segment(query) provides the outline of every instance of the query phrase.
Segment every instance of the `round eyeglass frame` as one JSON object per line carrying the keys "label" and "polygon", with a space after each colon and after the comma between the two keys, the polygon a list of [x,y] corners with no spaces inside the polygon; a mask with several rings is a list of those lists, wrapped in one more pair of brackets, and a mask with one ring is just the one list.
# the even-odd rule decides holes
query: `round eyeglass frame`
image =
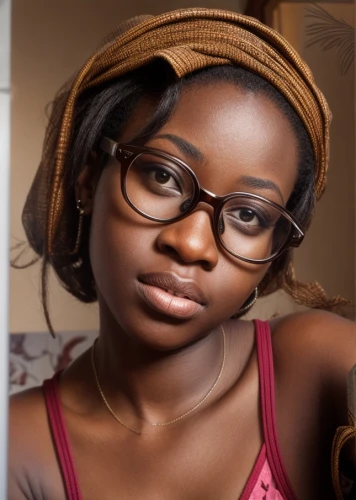
{"label": "round eyeglass frame", "polygon": [[[273,261],[283,253],[290,247],[298,247],[304,239],[304,232],[300,227],[294,216],[283,207],[278,204],[258,195],[245,192],[235,192],[222,196],[216,195],[201,187],[197,177],[193,170],[179,158],[157,149],[127,144],[121,144],[112,140],[107,137],[103,137],[100,143],[100,149],[115,159],[120,163],[121,185],[122,194],[126,202],[135,212],[152,221],[163,223],[170,223],[178,221],[188,216],[200,202],[207,204],[213,208],[213,230],[215,238],[227,252],[242,261],[254,264],[264,264]],[[162,219],[151,216],[136,207],[131,201],[126,190],[126,175],[132,163],[143,153],[152,154],[175,163],[185,170],[192,179],[195,188],[195,193],[189,208],[187,211],[171,219]],[[263,201],[278,211],[292,224],[291,230],[284,243],[279,250],[266,259],[249,259],[233,252],[225,244],[218,229],[220,215],[224,204],[231,199],[240,197],[249,198],[259,201]]]}

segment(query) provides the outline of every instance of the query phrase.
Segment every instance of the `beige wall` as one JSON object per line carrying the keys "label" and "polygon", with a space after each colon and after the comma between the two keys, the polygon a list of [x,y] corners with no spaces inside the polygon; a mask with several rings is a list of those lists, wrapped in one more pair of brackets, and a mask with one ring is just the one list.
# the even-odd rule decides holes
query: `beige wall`
{"label": "beige wall", "polygon": [[[11,186],[11,239],[12,245],[25,237],[20,221],[22,208],[39,161],[46,120],[44,111],[46,104],[50,102],[58,88],[79,67],[95,48],[103,37],[125,18],[140,14],[154,14],[183,7],[195,6],[216,7],[240,11],[240,0],[168,0],[157,2],[150,0],[137,0],[133,2],[120,2],[112,0],[12,0],[12,88],[13,96],[12,105]],[[39,294],[39,266],[36,265],[29,269],[21,271],[10,269],[10,332],[33,332],[46,331],[46,326],[43,319]],[[97,324],[96,306],[83,306],[67,294],[52,280],[50,285],[51,289],[51,307],[54,326],[58,331],[93,329]]]}
{"label": "beige wall", "polygon": [[[331,151],[327,190],[317,209],[313,225],[304,245],[297,254],[297,265],[301,277],[305,278],[313,273],[330,294],[340,294],[355,303],[355,217],[356,213],[355,202],[355,71],[353,65],[346,75],[342,75],[340,69],[340,58],[335,50],[323,51],[317,46],[302,50],[302,54],[314,73],[315,78],[326,98],[333,114],[330,141]],[[354,4],[320,4],[334,17],[354,26]],[[295,6],[290,5],[285,17],[296,17]],[[354,306],[349,309],[351,314],[355,312]],[[303,4],[299,4],[300,10]]]}

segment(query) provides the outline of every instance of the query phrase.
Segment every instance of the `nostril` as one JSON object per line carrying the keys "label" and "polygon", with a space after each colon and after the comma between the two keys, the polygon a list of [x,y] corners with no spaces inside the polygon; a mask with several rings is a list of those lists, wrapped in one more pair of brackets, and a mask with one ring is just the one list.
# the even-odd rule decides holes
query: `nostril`
{"label": "nostril", "polygon": [[164,245],[160,245],[160,250],[169,255],[171,255],[176,256],[180,254],[178,252],[173,246],[166,244],[162,244]]}

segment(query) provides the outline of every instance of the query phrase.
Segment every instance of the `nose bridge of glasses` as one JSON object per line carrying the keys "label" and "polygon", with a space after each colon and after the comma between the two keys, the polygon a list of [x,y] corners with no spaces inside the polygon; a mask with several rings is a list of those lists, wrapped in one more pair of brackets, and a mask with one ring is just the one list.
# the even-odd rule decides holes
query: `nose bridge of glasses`
{"label": "nose bridge of glasses", "polygon": [[196,200],[191,209],[182,217],[184,218],[201,210],[207,212],[212,224],[212,231],[214,232],[215,219],[216,219],[219,207],[221,203],[220,197],[199,186],[199,191]]}
{"label": "nose bridge of glasses", "polygon": [[221,198],[213,193],[201,187],[200,188],[199,194],[198,196],[196,205],[200,205],[202,203],[209,206],[213,209],[214,215],[221,204]]}
{"label": "nose bridge of glasses", "polygon": [[202,208],[202,205],[205,205],[205,209],[209,214],[211,218],[213,226],[215,222],[218,215],[219,209],[222,202],[220,197],[203,188],[199,185],[199,190],[197,198],[194,204],[193,212],[194,212]]}

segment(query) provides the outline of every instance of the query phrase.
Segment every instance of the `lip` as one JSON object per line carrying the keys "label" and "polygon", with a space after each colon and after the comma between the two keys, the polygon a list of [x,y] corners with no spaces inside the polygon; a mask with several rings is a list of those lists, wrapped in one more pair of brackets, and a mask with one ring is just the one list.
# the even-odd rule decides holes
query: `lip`
{"label": "lip", "polygon": [[192,317],[196,314],[203,308],[207,301],[203,293],[194,281],[181,278],[171,273],[151,273],[138,276],[140,294],[145,301],[150,306],[155,310],[171,317],[185,319]]}
{"label": "lip", "polygon": [[166,290],[171,290],[175,293],[186,296],[190,300],[196,302],[201,305],[205,305],[207,301],[202,291],[193,280],[181,278],[172,273],[166,273],[152,273],[144,274],[139,276],[139,281],[146,284]]}

